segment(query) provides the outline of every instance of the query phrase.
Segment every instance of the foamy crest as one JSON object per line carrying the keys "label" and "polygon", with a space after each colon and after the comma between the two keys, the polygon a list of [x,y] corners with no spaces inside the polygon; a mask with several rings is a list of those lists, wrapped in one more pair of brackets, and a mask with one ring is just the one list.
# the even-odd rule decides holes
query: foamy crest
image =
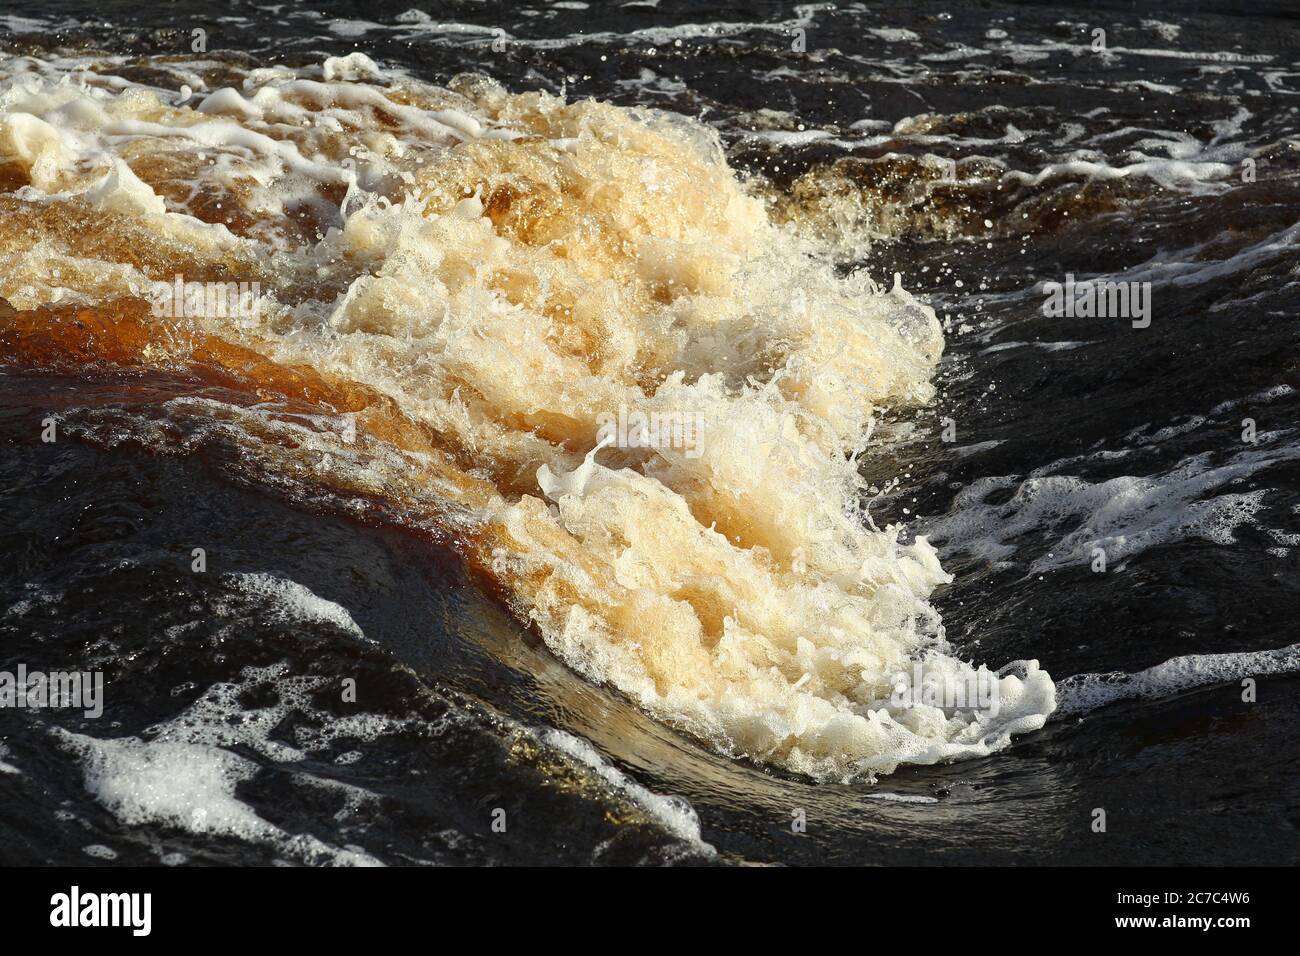
{"label": "foamy crest", "polygon": [[[723,751],[832,780],[987,752],[1042,724],[1055,705],[1052,681],[1031,661],[998,679],[998,712],[894,701],[895,678],[919,661],[950,684],[976,679],[976,670],[946,654],[941,623],[927,598],[947,578],[925,538],[902,545],[897,527],[878,529],[865,517],[856,460],[878,407],[927,401],[943,340],[933,312],[898,286],[885,292],[863,275],[841,276],[737,182],[712,131],[683,117],[530,93],[512,96],[484,77],[457,76],[445,89],[387,75],[357,56],[307,69],[240,70],[216,63],[158,65],[201,85],[188,99],[91,72],[84,61],[7,60],[0,69],[0,171],[11,192],[0,197],[0,293],[20,310],[6,333],[19,353],[53,362],[58,354],[189,370],[274,410],[351,417],[357,438],[321,433],[326,445],[268,441],[264,454],[287,474],[383,497],[437,520],[565,661]],[[198,316],[169,326],[142,307],[147,288],[178,274],[197,281],[259,281],[264,307],[251,317]],[[649,414],[687,411],[705,423],[700,447],[596,447],[601,417],[628,408]],[[90,306],[72,318],[59,305]]]}
{"label": "foamy crest", "polygon": [[1086,714],[1122,700],[1162,698],[1199,687],[1273,675],[1292,674],[1300,670],[1300,643],[1263,651],[1191,655],[1174,658],[1136,673],[1115,672],[1074,675],[1059,684],[1061,703],[1058,717]]}

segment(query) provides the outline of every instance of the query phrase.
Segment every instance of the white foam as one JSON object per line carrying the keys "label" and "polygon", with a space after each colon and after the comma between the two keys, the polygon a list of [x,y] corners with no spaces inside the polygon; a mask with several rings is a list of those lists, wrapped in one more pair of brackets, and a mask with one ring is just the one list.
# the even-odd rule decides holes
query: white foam
{"label": "white foam", "polygon": [[1260,391],[1242,399],[1232,399],[1219,404],[1212,410],[1211,414],[1218,415],[1242,406],[1250,407],[1255,405],[1270,403],[1278,399],[1295,394],[1295,389],[1289,385],[1282,383]]}
{"label": "white foam", "polygon": [[[102,739],[54,730],[58,740],[81,755],[87,790],[126,825],[164,824],[196,833],[225,836],[271,847],[296,862],[344,865],[380,865],[376,858],[352,847],[336,847],[309,835],[289,833],[262,818],[235,795],[238,785],[259,773],[258,765],[235,751],[244,750],[288,766],[305,758],[304,748],[320,748],[339,737],[373,740],[402,728],[405,722],[369,714],[341,717],[320,712],[311,699],[326,682],[326,678],[291,675],[283,664],[260,668],[246,668],[237,681],[213,684],[180,714],[147,730],[148,740],[137,737]],[[353,808],[374,797],[369,792],[304,771],[292,774],[295,784],[340,790]],[[277,703],[248,710],[240,701],[248,686],[272,685]],[[322,717],[295,727],[295,746],[277,740],[277,731],[295,710]]]}
{"label": "white foam", "polygon": [[236,785],[256,774],[257,765],[231,752],[211,745],[158,740],[147,742],[134,738],[100,739],[55,729],[58,740],[81,756],[86,789],[122,823],[132,827],[148,824],[170,826],[196,834],[230,837],[271,846],[303,862],[348,865],[378,865],[378,861],[362,853],[332,847],[306,834],[292,835],[264,820],[235,796]]}
{"label": "white foam", "polygon": [[[233,573],[222,577],[243,594],[264,602],[268,605],[266,616],[268,620],[279,622],[318,622],[331,624],[363,640],[365,635],[346,608],[337,603],[320,597],[304,586],[292,580],[265,573]],[[228,604],[219,603],[218,609],[228,609]]]}
{"label": "white foam", "polygon": [[543,742],[569,756],[594,772],[599,777],[657,822],[666,830],[710,856],[716,852],[713,847],[702,839],[699,820],[694,808],[682,797],[656,794],[632,780],[611,764],[588,742],[562,730],[549,729],[540,736]]}
{"label": "white foam", "polygon": [[[774,33],[786,38],[796,28],[808,29],[813,25],[817,12],[831,8],[830,4],[804,4],[795,8],[796,17],[782,21],[718,21],[702,23],[685,23],[661,27],[648,27],[621,33],[608,31],[579,33],[562,37],[531,37],[498,33],[509,45],[549,50],[592,44],[648,44],[664,46],[676,40],[703,39],[711,40],[735,37],[752,32]],[[492,35],[496,28],[464,23],[423,19],[404,14],[395,30],[397,39],[422,37],[457,38],[466,35]],[[377,29],[378,25],[366,24],[367,29]]]}
{"label": "white foam", "polygon": [[952,449],[953,453],[962,458],[975,454],[990,450],[1005,443],[1001,440],[991,440],[964,446],[957,446]]}
{"label": "white foam", "polygon": [[13,15],[2,15],[0,19],[0,24],[9,32],[19,35],[38,33],[52,33],[56,31],[69,29],[78,26],[77,21],[71,18],[56,20],[51,18],[43,19],[38,19]]}
{"label": "white foam", "polygon": [[924,795],[915,795],[891,793],[869,793],[864,796],[869,799],[891,802],[914,804],[934,804],[939,802],[937,798]]}
{"label": "white foam", "polygon": [[1153,30],[1163,39],[1170,42],[1176,41],[1182,29],[1180,25],[1164,22],[1153,19],[1145,19],[1141,21],[1141,25],[1145,28]]}
{"label": "white foam", "polygon": [[21,598],[7,609],[4,614],[5,617],[22,617],[38,607],[57,603],[62,600],[62,593],[46,591],[32,584],[25,585],[28,596]]}
{"label": "white foam", "polygon": [[896,28],[883,27],[879,28],[868,28],[868,32],[879,39],[890,43],[919,41],[919,36],[914,32],[904,28]]}
{"label": "white foam", "polygon": [[[1177,287],[1189,287],[1223,279],[1236,274],[1254,269],[1264,263],[1286,255],[1291,255],[1300,241],[1300,222],[1241,249],[1226,257],[1218,257],[1207,260],[1202,257],[1212,243],[1202,243],[1190,248],[1162,253],[1159,257],[1123,272],[1106,278],[1111,281],[1150,282],[1154,285],[1167,283]],[[1226,234],[1213,241],[1230,238]]]}
{"label": "white foam", "polygon": [[1059,703],[1055,718],[1086,714],[1119,701],[1138,698],[1151,699],[1167,697],[1187,690],[1210,685],[1237,682],[1246,679],[1300,672],[1300,643],[1264,651],[1190,655],[1176,658],[1135,673],[1114,672],[1076,675],[1058,683]]}
{"label": "white foam", "polygon": [[[102,739],[53,730],[58,741],[81,756],[87,790],[126,826],[167,825],[204,835],[223,836],[272,847],[292,861],[341,865],[379,865],[378,859],[353,846],[337,847],[305,834],[292,834],[266,821],[236,795],[238,786],[256,776],[260,767],[243,753],[253,753],[288,770],[294,784],[331,792],[346,801],[342,814],[352,813],[377,797],[368,790],[293,765],[325,751],[336,741],[371,743],[393,735],[438,737],[454,724],[468,723],[509,740],[524,738],[570,762],[576,775],[636,808],[652,823],[680,841],[685,852],[712,856],[715,849],[701,838],[698,817],[686,799],[652,793],[610,764],[587,742],[561,730],[528,727],[496,713],[485,721],[471,711],[452,706],[436,720],[365,713],[345,715],[322,711],[313,701],[331,681],[325,677],[293,674],[284,663],[244,669],[236,680],[212,685],[178,715],[145,731],[146,737]],[[272,689],[275,703],[249,709],[241,702],[251,687]],[[354,764],[363,754],[355,748],[336,757],[337,765]],[[291,744],[278,738],[287,722],[294,728]],[[297,713],[311,719],[289,721]]]}
{"label": "white foam", "polygon": [[[960,491],[947,515],[925,523],[923,529],[945,554],[964,552],[997,563],[1009,562],[1018,551],[1017,540],[1025,536],[1048,534],[1057,539],[1048,552],[1029,563],[1029,574],[1091,564],[1095,548],[1101,548],[1111,569],[1155,546],[1197,537],[1223,546],[1234,542],[1236,528],[1252,520],[1263,504],[1266,489],[1209,495],[1276,464],[1300,458],[1300,446],[1250,446],[1217,465],[1209,452],[1185,458],[1169,473],[1146,477],[1123,476],[1095,483],[1074,476],[1039,474],[1022,481],[1013,476],[979,478]],[[985,503],[992,492],[1014,488],[1011,498],[1000,504]]]}

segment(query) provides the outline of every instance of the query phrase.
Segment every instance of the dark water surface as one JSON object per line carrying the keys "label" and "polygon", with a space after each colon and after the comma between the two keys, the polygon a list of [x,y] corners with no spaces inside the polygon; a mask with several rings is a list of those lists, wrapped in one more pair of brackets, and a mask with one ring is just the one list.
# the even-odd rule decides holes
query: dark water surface
{"label": "dark water surface", "polygon": [[[9,366],[0,373],[0,668],[103,670],[111,704],[98,721],[65,712],[0,710],[0,863],[549,863],[722,862],[876,864],[1293,864],[1300,860],[1300,686],[1295,657],[1191,657],[1267,651],[1296,645],[1300,612],[1300,20],[1280,2],[1237,15],[1231,5],[1033,4],[982,3],[815,5],[669,3],[421,6],[404,2],[207,6],[11,2],[0,16],[3,48],[26,53],[64,45],[135,54],[186,53],[192,28],[206,28],[210,51],[293,65],[356,50],[429,81],[476,69],[514,90],[539,89],[703,116],[778,215],[798,216],[886,285],[894,272],[944,318],[947,347],[935,403],[887,422],[891,454],[868,459],[869,479],[901,482],[871,505],[876,522],[898,521],[935,543],[954,582],[935,597],[959,653],[988,662],[1038,658],[1062,687],[1059,716],[992,756],[938,767],[905,767],[871,785],[820,785],[721,757],[570,672],[469,576],[443,541],[337,499],[303,500],[182,414],[168,423],[167,454],[139,440],[106,441],[104,423],[186,383],[91,381]],[[1119,317],[1046,317],[1043,284],[1070,276],[1150,283],[1150,327]],[[1142,671],[1177,657],[1201,677],[1071,678]],[[148,815],[117,797],[124,780],[156,781]],[[362,712],[339,705],[335,687],[354,678]],[[59,442],[40,442],[42,418],[66,414]],[[205,549],[207,573],[190,572],[193,548]],[[1258,675],[1255,701],[1243,701],[1242,679]],[[172,748],[143,749],[165,726]],[[510,821],[504,833],[491,830],[495,808]]]}

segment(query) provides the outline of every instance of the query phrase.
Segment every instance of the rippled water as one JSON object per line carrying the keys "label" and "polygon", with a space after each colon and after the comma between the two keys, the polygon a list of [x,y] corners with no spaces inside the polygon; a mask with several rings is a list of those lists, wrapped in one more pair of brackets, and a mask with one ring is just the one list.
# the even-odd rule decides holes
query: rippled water
{"label": "rippled water", "polygon": [[[0,823],[5,862],[417,863],[422,862],[1287,863],[1297,854],[1296,546],[1300,541],[1296,350],[1300,49],[1294,20],[1191,10],[1141,16],[1121,6],[760,6],[726,12],[665,2],[612,7],[344,4],[322,11],[235,3],[219,18],[190,3],[142,14],[123,5],[19,4],[6,13],[3,116],[14,116],[16,72],[91,84],[116,111],[131,88],[163,91],[178,112],[137,117],[175,130],[208,115],[297,144],[294,157],[259,166],[224,130],[197,164],[140,125],[113,134],[149,142],[122,157],[171,207],[256,244],[163,230],[127,171],[106,188],[102,159],[40,163],[40,130],[8,120],[0,185],[3,482],[2,668],[104,671],[105,714],[0,709]],[[534,91],[694,116],[719,136],[738,186],[705,160],[682,168],[623,113],[536,118],[520,100],[500,128],[544,131],[503,155],[490,142],[465,166],[430,160],[432,188],[498,183],[462,215],[512,238],[494,287],[517,308],[495,326],[449,263],[494,253],[467,232],[415,239],[353,203],[344,174],[371,196],[395,191],[400,161],[369,161],[387,131],[407,143],[423,117],[350,120],[341,94],[311,110],[343,119],[285,132],[216,90],[279,84],[273,64],[313,82],[406,89],[417,111],[458,73],[488,73],[503,89],[451,84],[491,114],[495,97]],[[1024,716],[1051,713],[1042,729],[912,725],[908,735],[854,724],[882,693],[849,680],[859,646],[887,661],[942,650],[951,666],[1037,660],[1052,679],[1050,707],[1027,669]],[[721,457],[622,460],[647,481],[611,485],[609,512],[545,490],[537,465],[565,475],[596,442],[584,410],[657,389],[676,367],[733,446]],[[185,342],[189,364],[156,360],[178,344],[120,301],[135,269],[141,277],[261,278],[288,310],[267,327]],[[541,355],[600,359],[588,380],[563,363],[515,374],[481,357],[531,335],[532,275],[568,290],[614,285],[605,340],[556,341]],[[553,505],[589,576],[554,593],[535,583],[531,552],[507,534],[523,496]],[[819,521],[837,521],[841,448],[870,412],[853,528],[902,526],[901,551],[863,529],[830,536],[892,585],[849,584]],[[1148,289],[1149,317],[1045,315],[1048,287],[1072,276]],[[708,595],[753,595],[768,560],[751,565],[658,505],[653,487],[670,488],[750,553],[766,547],[783,588],[767,601],[714,611]],[[583,184],[542,196],[569,123],[590,123],[609,152],[578,153]],[[435,301],[446,329],[465,314],[473,343],[454,362],[413,355]],[[779,423],[793,413],[803,450],[786,471],[742,468]],[[479,394],[462,423],[434,402],[440,382]],[[310,324],[334,297],[328,324],[357,347],[320,346]],[[45,121],[82,132],[106,127],[68,108]],[[573,606],[619,626],[575,631]],[[598,652],[629,645],[644,658],[634,669]],[[360,447],[338,441],[343,414],[356,416]],[[659,596],[618,606],[628,580]],[[844,605],[864,609],[870,627],[845,630]],[[773,682],[764,681],[759,638],[773,643]],[[640,244],[626,269],[609,237]],[[698,135],[650,118],[656,136]],[[732,275],[724,251],[759,264]],[[230,168],[267,176],[232,188]],[[107,150],[89,134],[64,149]],[[931,321],[945,343],[932,370]],[[928,566],[931,542],[951,583]],[[772,387],[747,399],[746,378]]]}

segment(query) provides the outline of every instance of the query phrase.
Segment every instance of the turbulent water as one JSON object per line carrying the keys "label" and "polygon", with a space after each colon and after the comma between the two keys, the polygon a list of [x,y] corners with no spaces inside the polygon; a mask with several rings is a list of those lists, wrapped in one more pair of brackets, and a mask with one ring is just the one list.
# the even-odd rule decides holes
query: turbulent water
{"label": "turbulent water", "polygon": [[[952,5],[942,10],[760,6],[742,18],[666,3],[439,9],[235,5],[221,17],[44,4],[6,14],[0,80],[0,426],[4,439],[3,669],[102,671],[103,716],[46,708],[0,709],[0,823],[7,862],[257,863],[658,862],[1284,862],[1298,858],[1296,574],[1300,521],[1296,324],[1300,222],[1300,30],[1284,17]],[[1122,311],[1044,308],[1056,288],[1106,281],[1134,291]],[[991,692],[997,705],[903,694],[900,681]]]}

